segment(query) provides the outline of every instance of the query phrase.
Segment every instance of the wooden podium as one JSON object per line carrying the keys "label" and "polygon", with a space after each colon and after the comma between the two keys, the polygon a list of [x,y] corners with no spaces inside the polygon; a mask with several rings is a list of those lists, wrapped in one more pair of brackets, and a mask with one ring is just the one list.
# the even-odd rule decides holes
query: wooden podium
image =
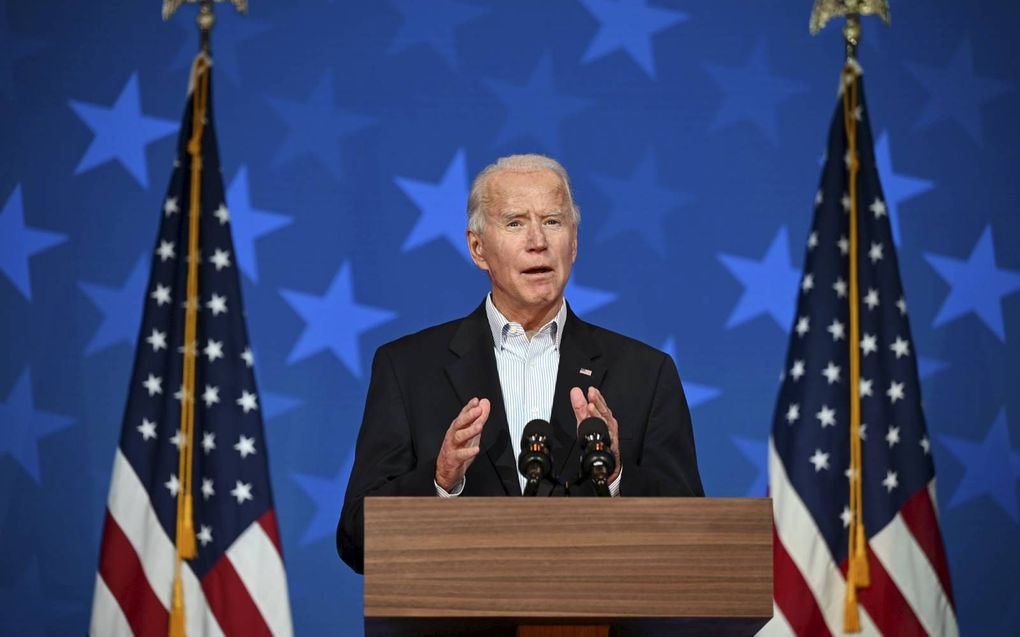
{"label": "wooden podium", "polygon": [[770,499],[636,498],[423,498],[371,497],[365,502],[365,633],[370,636],[497,635],[576,637],[602,635],[752,635],[772,616],[772,511]]}

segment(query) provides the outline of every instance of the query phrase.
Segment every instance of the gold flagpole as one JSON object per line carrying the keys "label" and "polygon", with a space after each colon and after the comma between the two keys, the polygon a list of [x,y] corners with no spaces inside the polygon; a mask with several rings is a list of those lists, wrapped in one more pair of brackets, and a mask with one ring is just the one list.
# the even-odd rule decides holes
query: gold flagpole
{"label": "gold flagpole", "polygon": [[847,158],[849,210],[849,282],[848,301],[849,307],[850,427],[849,510],[847,586],[844,611],[844,630],[853,634],[861,631],[857,591],[870,585],[867,545],[863,519],[860,387],[860,307],[858,253],[858,215],[857,178],[860,167],[858,145],[856,112],[859,105],[859,85],[857,81],[861,71],[856,59],[856,51],[861,35],[860,16],[877,13],[888,26],[890,17],[887,0],[816,0],[811,16],[809,28],[812,34],[817,34],[833,17],[842,16],[846,18],[844,33],[846,60],[841,77],[840,92],[843,103],[844,128],[847,140],[848,152]]}
{"label": "gold flagpole", "polygon": [[[199,301],[198,276],[202,157],[202,140],[207,120],[211,63],[210,33],[214,25],[213,0],[163,0],[163,20],[169,20],[183,3],[200,4],[197,20],[200,37],[200,49],[193,64],[189,84],[192,102],[192,127],[187,149],[191,163],[188,228],[187,271],[182,377],[179,457],[178,461],[179,489],[177,495],[175,546],[176,550],[174,576],[168,631],[170,637],[186,637],[185,611],[182,578],[183,560],[193,559],[197,553],[195,532],[192,487],[193,452],[195,436],[195,374],[197,346],[197,314]],[[231,0],[239,12],[243,14],[247,11],[247,0]]]}

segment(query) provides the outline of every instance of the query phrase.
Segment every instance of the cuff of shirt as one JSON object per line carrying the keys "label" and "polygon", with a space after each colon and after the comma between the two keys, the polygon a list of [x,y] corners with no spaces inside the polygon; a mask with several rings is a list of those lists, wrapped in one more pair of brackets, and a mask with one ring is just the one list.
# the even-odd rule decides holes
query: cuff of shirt
{"label": "cuff of shirt", "polygon": [[615,480],[609,485],[611,497],[618,497],[620,494],[620,485],[622,477],[622,467],[620,471]]}
{"label": "cuff of shirt", "polygon": [[452,491],[448,492],[436,482],[434,480],[437,497],[445,498],[457,497],[462,493],[466,481],[463,477],[454,487]]}

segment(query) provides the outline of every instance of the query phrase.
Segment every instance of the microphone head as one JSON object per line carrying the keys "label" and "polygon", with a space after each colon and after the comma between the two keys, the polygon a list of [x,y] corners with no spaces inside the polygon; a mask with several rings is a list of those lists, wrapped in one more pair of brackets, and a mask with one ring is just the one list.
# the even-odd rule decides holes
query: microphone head
{"label": "microphone head", "polygon": [[596,437],[604,441],[607,445],[611,445],[611,441],[607,424],[601,418],[595,417],[589,417],[581,422],[578,427],[578,439],[585,440]]}
{"label": "microphone head", "polygon": [[541,419],[535,419],[526,424],[522,432],[521,445],[522,449],[527,446],[529,439],[537,435],[547,440],[551,438],[553,434],[553,427],[549,422]]}

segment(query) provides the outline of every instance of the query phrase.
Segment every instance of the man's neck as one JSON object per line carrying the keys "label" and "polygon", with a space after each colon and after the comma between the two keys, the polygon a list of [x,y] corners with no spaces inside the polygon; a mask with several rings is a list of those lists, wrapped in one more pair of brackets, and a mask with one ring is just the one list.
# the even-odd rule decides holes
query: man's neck
{"label": "man's neck", "polygon": [[492,295],[492,301],[497,310],[509,321],[520,324],[524,329],[529,340],[547,324],[555,318],[564,301],[562,296],[550,304],[541,308],[527,309],[520,311],[507,307],[498,299],[496,295]]}

